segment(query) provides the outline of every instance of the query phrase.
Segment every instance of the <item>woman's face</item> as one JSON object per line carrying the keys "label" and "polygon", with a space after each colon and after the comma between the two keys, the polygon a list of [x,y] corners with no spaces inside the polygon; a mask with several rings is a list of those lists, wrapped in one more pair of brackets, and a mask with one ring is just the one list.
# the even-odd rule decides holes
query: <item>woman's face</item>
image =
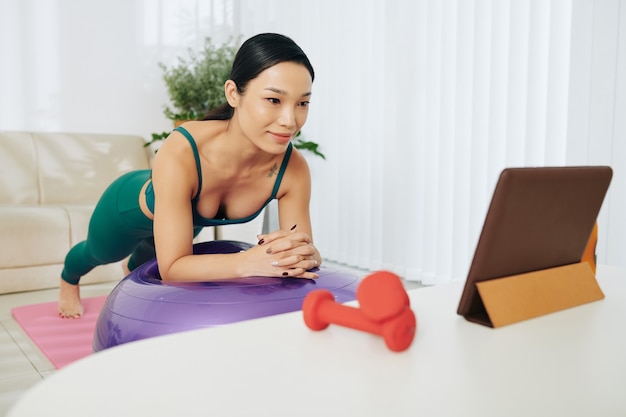
{"label": "woman's face", "polygon": [[254,144],[266,152],[278,154],[284,152],[289,142],[302,127],[306,121],[311,93],[312,82],[310,73],[303,65],[291,62],[283,62],[269,68],[260,73],[257,77],[249,82],[243,95],[238,97],[236,111],[241,130]]}

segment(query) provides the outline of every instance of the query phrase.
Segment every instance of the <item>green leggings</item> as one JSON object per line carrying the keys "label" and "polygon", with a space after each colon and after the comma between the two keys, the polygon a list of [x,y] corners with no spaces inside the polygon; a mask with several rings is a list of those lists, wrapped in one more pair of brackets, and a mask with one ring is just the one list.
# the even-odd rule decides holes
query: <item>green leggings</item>
{"label": "green leggings", "polygon": [[[155,258],[155,252],[153,232],[153,222],[143,214],[138,204],[139,194],[142,187],[151,175],[151,170],[141,170],[126,173],[112,183],[104,192],[94,210],[89,225],[87,239],[77,244],[71,248],[65,259],[65,264],[61,276],[67,282],[74,285],[78,284],[80,278],[97,266],[119,261],[131,255],[128,266],[131,271],[147,261]],[[200,232],[201,228],[195,228],[194,236]]]}

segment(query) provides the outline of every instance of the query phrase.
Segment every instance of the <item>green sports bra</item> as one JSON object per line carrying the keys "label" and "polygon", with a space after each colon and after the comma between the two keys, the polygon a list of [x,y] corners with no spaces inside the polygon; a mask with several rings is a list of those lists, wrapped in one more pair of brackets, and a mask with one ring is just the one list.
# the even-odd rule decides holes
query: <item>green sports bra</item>
{"label": "green sports bra", "polygon": [[[292,143],[289,144],[276,179],[271,195],[259,210],[251,215],[244,218],[237,219],[215,218],[207,218],[200,215],[197,210],[197,205],[202,187],[202,174],[199,153],[195,141],[190,133],[182,127],[177,127],[176,130],[183,134],[189,142],[194,154],[198,176],[198,189],[196,194],[192,200],[192,206],[193,222],[194,226],[218,226],[230,224],[236,224],[245,223],[250,221],[257,217],[270,202],[275,199],[292,152]],[[155,200],[152,182],[150,182],[146,188],[145,193],[147,206],[151,213],[154,213],[154,208]]]}

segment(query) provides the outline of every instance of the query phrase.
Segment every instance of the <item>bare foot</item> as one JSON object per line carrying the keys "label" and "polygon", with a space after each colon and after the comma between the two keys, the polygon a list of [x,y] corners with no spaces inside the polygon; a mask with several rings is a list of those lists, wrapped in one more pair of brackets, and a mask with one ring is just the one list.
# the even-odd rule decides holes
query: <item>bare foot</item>
{"label": "bare foot", "polygon": [[70,284],[60,278],[60,290],[58,308],[60,318],[81,318],[83,314],[83,307],[80,298],[80,293],[79,286]]}

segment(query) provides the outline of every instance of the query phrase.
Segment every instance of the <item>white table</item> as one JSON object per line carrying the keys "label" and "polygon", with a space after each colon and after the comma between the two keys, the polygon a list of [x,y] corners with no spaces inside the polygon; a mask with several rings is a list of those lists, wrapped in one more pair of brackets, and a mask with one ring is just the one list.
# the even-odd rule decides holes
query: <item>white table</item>
{"label": "white table", "polygon": [[598,280],[606,296],[604,300],[493,330],[470,322],[456,315],[462,283],[410,290],[411,304],[418,318],[418,331],[411,347],[406,352],[394,353],[386,348],[382,338],[339,326],[331,326],[322,332],[313,332],[306,327],[299,312],[139,341],[101,352],[70,365],[28,391],[9,413],[9,417],[54,415],[65,416],[301,416],[525,416],[626,416],[626,273],[625,269],[599,266]]}

